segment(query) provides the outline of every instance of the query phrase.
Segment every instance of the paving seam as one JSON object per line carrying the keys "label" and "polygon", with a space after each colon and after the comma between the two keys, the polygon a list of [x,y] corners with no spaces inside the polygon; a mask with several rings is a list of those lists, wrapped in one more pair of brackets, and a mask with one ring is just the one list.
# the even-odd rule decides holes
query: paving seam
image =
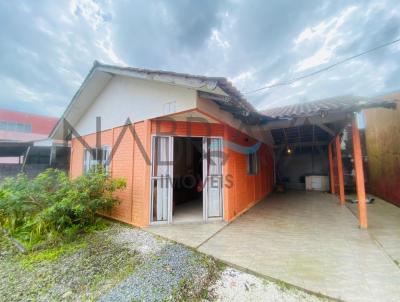
{"label": "paving seam", "polygon": [[[369,235],[376,244],[383,252],[388,258],[388,259],[392,261],[396,268],[398,268],[400,271],[400,266],[397,264],[396,259],[395,259],[388,253],[384,247],[376,237],[367,229],[366,231],[367,231]],[[346,204],[346,208],[351,212],[358,222],[358,218],[355,212],[353,212],[351,208]]]}

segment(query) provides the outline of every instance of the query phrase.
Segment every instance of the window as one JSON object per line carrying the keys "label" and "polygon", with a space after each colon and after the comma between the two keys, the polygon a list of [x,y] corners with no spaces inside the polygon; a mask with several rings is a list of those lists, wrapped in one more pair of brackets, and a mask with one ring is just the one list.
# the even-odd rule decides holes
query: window
{"label": "window", "polygon": [[89,170],[94,169],[99,165],[103,166],[103,167],[107,173],[108,172],[110,163],[109,161],[110,147],[108,146],[102,146],[101,148],[97,148],[85,149],[84,158],[84,171],[86,174]]}
{"label": "window", "polygon": [[250,175],[254,175],[258,174],[259,164],[258,156],[258,152],[256,150],[256,152],[248,154],[247,163],[247,173]]}
{"label": "window", "polygon": [[20,132],[24,132],[28,133],[32,132],[32,126],[31,124],[19,123],[11,121],[0,121],[0,130],[9,131]]}

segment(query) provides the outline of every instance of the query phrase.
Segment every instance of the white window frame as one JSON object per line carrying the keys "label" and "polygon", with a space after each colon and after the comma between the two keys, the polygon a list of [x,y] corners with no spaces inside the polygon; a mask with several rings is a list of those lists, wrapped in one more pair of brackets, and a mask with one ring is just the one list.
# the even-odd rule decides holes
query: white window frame
{"label": "white window frame", "polygon": [[250,175],[258,175],[259,171],[259,156],[258,149],[256,152],[247,154],[247,174]]}
{"label": "white window frame", "polygon": [[[106,173],[109,173],[110,167],[110,162],[109,157],[111,152],[111,148],[107,145],[104,145],[99,148],[93,147],[95,148],[85,148],[84,151],[83,169],[84,173],[88,173],[92,168],[97,166],[98,165],[102,165],[105,170]],[[99,154],[101,150],[102,159],[97,158],[100,156]]]}

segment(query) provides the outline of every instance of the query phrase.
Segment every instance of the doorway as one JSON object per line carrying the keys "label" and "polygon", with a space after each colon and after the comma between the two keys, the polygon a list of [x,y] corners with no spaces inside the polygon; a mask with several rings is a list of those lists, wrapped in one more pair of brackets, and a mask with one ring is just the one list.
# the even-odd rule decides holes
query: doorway
{"label": "doorway", "polygon": [[191,222],[199,222],[203,221],[203,189],[202,185],[203,179],[203,167],[202,146],[203,142],[201,137],[174,137],[174,155],[173,170],[174,174],[173,181],[173,198],[172,219],[174,223]]}
{"label": "doorway", "polygon": [[151,223],[170,223],[205,222],[216,219],[222,219],[223,211],[223,198],[222,187],[223,183],[222,162],[222,139],[214,137],[187,137],[153,136],[152,143],[151,192],[151,207],[150,219]]}

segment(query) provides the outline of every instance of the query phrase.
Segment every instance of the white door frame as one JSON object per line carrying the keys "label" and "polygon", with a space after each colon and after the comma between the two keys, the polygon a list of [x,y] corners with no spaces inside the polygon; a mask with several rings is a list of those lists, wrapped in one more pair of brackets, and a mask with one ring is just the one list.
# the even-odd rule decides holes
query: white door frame
{"label": "white door frame", "polygon": [[[223,139],[220,137],[203,137],[203,217],[204,223],[211,219],[214,220],[223,220],[224,199],[223,190],[223,168],[222,163],[223,159],[221,158],[219,161],[221,174],[217,177],[220,177],[221,188],[219,193],[220,197],[220,217],[208,217],[208,209],[209,205],[208,196],[208,184],[209,182],[207,172],[208,165],[207,158],[208,145],[207,144],[207,139],[217,139],[221,142],[219,145],[221,149],[219,150],[223,155]],[[215,176],[210,176],[215,178]]]}
{"label": "white door frame", "polygon": [[[151,157],[150,188],[150,218],[150,224],[165,224],[172,223],[172,218],[173,196],[173,180],[173,171],[174,149],[174,140],[173,136],[159,135],[151,135]],[[168,173],[170,180],[167,179],[168,187],[167,215],[167,221],[153,221],[153,197],[154,189],[153,180],[158,179],[165,179],[169,177],[155,176],[153,175],[154,171],[154,166],[153,168],[154,161],[155,147],[155,143],[156,137],[163,137],[168,138],[168,146],[169,156],[168,160],[170,163],[168,169]]]}
{"label": "white door frame", "polygon": [[173,224],[173,186],[170,186],[168,194],[168,219],[165,221],[153,221],[153,192],[154,188],[153,184],[153,180],[162,177],[153,177],[153,165],[154,155],[155,137],[167,137],[169,144],[169,158],[172,163],[169,167],[169,173],[172,183],[173,181],[173,173],[174,151],[174,137],[193,137],[202,138],[202,142],[203,174],[203,221],[206,222],[211,219],[214,220],[223,220],[224,202],[223,177],[223,168],[222,163],[223,159],[221,158],[220,162],[221,166],[221,175],[220,206],[221,217],[209,218],[208,215],[208,202],[207,198],[208,194],[207,187],[207,139],[209,138],[220,139],[221,154],[224,150],[222,137],[218,136],[194,136],[176,135],[172,136],[162,135],[158,135],[152,134],[151,137],[152,141],[151,146],[151,157],[150,190],[150,220],[150,224]]}

